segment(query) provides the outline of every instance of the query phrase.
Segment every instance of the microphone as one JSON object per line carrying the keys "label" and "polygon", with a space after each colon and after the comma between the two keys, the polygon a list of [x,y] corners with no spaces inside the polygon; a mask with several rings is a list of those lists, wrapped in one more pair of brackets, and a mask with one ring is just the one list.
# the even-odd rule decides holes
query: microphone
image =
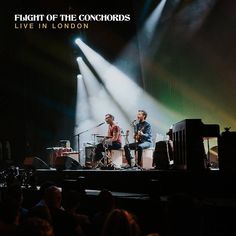
{"label": "microphone", "polygon": [[98,125],[96,126],[98,127],[106,123],[104,122],[103,122]]}
{"label": "microphone", "polygon": [[132,125],[134,125],[135,124],[137,120],[136,119],[132,121],[131,124]]}

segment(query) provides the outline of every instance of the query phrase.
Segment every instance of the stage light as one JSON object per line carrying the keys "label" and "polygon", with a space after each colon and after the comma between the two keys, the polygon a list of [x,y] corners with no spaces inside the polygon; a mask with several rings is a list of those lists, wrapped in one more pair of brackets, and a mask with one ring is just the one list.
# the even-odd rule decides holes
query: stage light
{"label": "stage light", "polygon": [[77,63],[78,62],[82,60],[82,57],[77,57],[76,61],[77,59]]}
{"label": "stage light", "polygon": [[166,3],[166,0],[162,0],[154,10],[145,22],[143,29],[139,32],[139,36],[142,38],[138,39],[142,41],[140,42],[142,47],[147,46],[153,38],[154,33],[157,26],[160,20],[162,12],[163,12],[164,7]]}
{"label": "stage light", "polygon": [[82,41],[81,38],[77,38],[76,37],[75,42],[77,45]]}
{"label": "stage light", "polygon": [[83,79],[82,75],[80,74],[78,74],[77,77],[77,79]]}
{"label": "stage light", "polygon": [[146,0],[142,8],[142,13],[141,11],[138,21],[140,26],[141,24],[139,23],[144,22],[145,19],[147,14],[148,14],[149,11],[152,3],[154,1],[152,0]]}

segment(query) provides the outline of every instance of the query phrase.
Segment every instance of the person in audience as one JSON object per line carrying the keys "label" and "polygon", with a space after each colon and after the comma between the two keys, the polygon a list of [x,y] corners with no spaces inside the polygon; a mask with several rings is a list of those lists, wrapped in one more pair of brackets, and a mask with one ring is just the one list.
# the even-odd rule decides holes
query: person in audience
{"label": "person in audience", "polygon": [[37,217],[38,218],[45,220],[50,223],[52,223],[52,219],[51,214],[49,208],[45,205],[39,205],[35,206],[29,209],[27,216],[27,218]]}
{"label": "person in audience", "polygon": [[45,192],[45,203],[48,208],[49,209],[52,221],[52,224],[55,236],[62,236],[67,235],[78,236],[82,236],[85,234],[84,233],[78,221],[74,215],[66,211],[61,207],[62,195],[61,191],[58,187],[54,186],[50,186],[52,187],[47,188]]}
{"label": "person in audience", "polygon": [[115,208],[115,200],[111,192],[105,189],[104,189],[102,190],[101,190],[97,198],[97,201],[98,211],[94,216],[92,220],[92,222],[94,226],[95,231],[100,235],[105,221],[110,212]]}
{"label": "person in audience", "polygon": [[142,234],[141,230],[134,215],[127,211],[128,210],[120,209],[113,209],[110,213],[106,219],[102,232],[102,236],[141,236]]}
{"label": "person in audience", "polygon": [[83,231],[86,235],[92,235],[92,231],[91,222],[89,218],[86,214],[81,214],[80,211],[81,200],[84,198],[83,191],[82,193],[78,191],[77,190],[69,189],[63,194],[63,206],[66,212],[67,212],[73,215],[81,227]]}
{"label": "person in audience", "polygon": [[29,210],[22,206],[23,200],[23,192],[20,184],[18,183],[14,183],[12,184],[7,186],[7,187],[3,193],[3,197],[2,195],[3,201],[9,202],[13,202],[18,205],[19,211],[19,222],[22,222],[26,216]]}
{"label": "person in audience", "polygon": [[180,193],[175,193],[169,196],[168,198],[166,215],[168,235],[173,236],[196,236],[200,235],[201,225],[201,218],[199,210],[198,212],[199,206],[196,198],[190,194],[182,192],[178,192]]}
{"label": "person in audience", "polygon": [[44,201],[45,199],[45,204],[50,208],[55,208],[59,209],[61,208],[62,194],[60,189],[56,186],[51,186],[45,190],[45,196]]}
{"label": "person in audience", "polygon": [[35,206],[44,206],[45,204],[45,193],[46,189],[50,187],[55,185],[55,183],[51,181],[45,181],[47,182],[43,182],[42,185],[41,185],[39,190],[40,198],[38,202]]}
{"label": "person in audience", "polygon": [[54,182],[50,181],[47,181],[41,184],[43,185],[40,186],[39,195],[39,200],[34,207],[30,208],[28,212],[27,217],[37,217],[41,219],[47,220],[48,222],[52,223],[52,219],[50,211],[45,201],[46,197],[46,190],[52,186],[55,186]]}
{"label": "person in audience", "polygon": [[54,236],[53,228],[52,227],[48,221],[40,218],[34,217],[30,218],[28,218],[25,222],[18,226],[17,230],[16,231],[16,235],[33,236]]}
{"label": "person in audience", "polygon": [[5,200],[0,202],[0,235],[3,236],[7,236],[14,235],[16,228],[19,223],[20,213],[19,206],[18,202],[12,199],[5,199]]}

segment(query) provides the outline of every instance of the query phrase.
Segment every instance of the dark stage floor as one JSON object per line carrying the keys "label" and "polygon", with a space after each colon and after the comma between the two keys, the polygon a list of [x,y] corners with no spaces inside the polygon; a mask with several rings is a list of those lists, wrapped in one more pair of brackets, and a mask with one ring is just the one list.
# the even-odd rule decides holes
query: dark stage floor
{"label": "dark stage floor", "polygon": [[208,170],[197,172],[170,170],[142,170],[136,168],[136,169],[109,170],[93,169],[66,170],[46,169],[37,169],[34,175],[34,179],[37,185],[49,180],[54,181],[57,185],[61,186],[65,183],[68,185],[74,186],[79,183],[81,185],[86,189],[95,190],[107,189],[115,192],[144,194],[165,196],[171,194],[183,192],[200,196],[227,197],[236,195],[236,189],[234,188],[236,179],[236,174],[232,172],[222,172],[218,170]]}

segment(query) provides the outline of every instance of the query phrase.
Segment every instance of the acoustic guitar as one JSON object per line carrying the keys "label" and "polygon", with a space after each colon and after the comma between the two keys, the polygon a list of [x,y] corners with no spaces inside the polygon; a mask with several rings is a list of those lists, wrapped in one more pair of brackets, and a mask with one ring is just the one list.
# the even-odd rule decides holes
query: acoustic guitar
{"label": "acoustic guitar", "polygon": [[143,126],[141,129],[136,132],[135,131],[134,138],[137,142],[141,141],[142,135],[139,133],[141,132],[145,129],[144,128]]}

